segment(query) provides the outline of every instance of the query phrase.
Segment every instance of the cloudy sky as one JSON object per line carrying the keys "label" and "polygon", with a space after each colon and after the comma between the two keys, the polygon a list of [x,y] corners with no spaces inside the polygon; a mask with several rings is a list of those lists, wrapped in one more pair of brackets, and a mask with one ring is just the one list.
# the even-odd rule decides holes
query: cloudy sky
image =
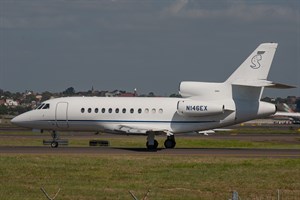
{"label": "cloudy sky", "polygon": [[220,82],[225,80],[261,42],[278,42],[279,44],[269,76],[269,80],[295,85],[298,89],[286,90],[267,89],[263,95],[275,96],[300,95],[300,0],[258,0],[254,1],[232,0],[159,0],[105,0],[0,0],[0,89],[21,92],[27,90],[60,92],[71,86],[77,91],[88,90],[93,86],[96,90],[109,90],[120,89],[131,91],[136,87],[139,93],[146,93],[153,92],[157,94],[164,95],[177,92],[180,81],[185,80]]}

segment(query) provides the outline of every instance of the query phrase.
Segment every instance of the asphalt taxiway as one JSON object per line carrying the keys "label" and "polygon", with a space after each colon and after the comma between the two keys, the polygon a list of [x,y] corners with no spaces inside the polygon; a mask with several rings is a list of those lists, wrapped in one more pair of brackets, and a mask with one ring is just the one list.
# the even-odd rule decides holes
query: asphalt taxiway
{"label": "asphalt taxiway", "polygon": [[127,148],[105,147],[64,147],[52,148],[45,146],[5,146],[0,146],[0,154],[37,154],[60,155],[64,154],[77,155],[81,154],[98,155],[128,155],[126,154],[138,155],[194,155],[212,157],[251,157],[274,158],[300,158],[300,149],[269,149],[229,148],[186,148],[164,149],[158,149],[155,151],[149,151],[144,148]]}
{"label": "asphalt taxiway", "polygon": [[[89,155],[148,155],[193,155],[211,157],[245,157],[280,158],[300,158],[300,148],[290,149],[283,149],[239,148],[177,148],[171,149],[159,148],[155,151],[149,151],[145,148],[121,147],[92,147],[88,146],[78,147],[61,146],[57,148],[52,148],[49,146],[7,146],[3,142],[0,146],[0,155],[7,154],[48,154],[59,155],[63,154],[76,155],[82,154]],[[300,133],[285,134],[287,133],[282,134],[278,133],[272,134],[260,133],[261,129],[256,132],[248,134],[234,134],[230,133],[222,134],[213,134],[209,136],[205,136],[197,134],[180,134],[176,136],[179,142],[181,137],[201,137],[220,140],[233,140],[257,142],[271,142],[296,145],[300,145]],[[6,129],[0,129],[0,140],[17,140],[21,138],[32,139],[45,139],[51,137],[44,134],[38,135],[33,135],[30,133],[27,135],[22,132],[27,130],[15,130],[11,128]],[[121,138],[129,136],[121,135],[101,134],[96,136],[92,133],[69,133],[62,136],[65,139],[70,139],[74,138],[81,139],[94,138],[110,140],[110,138]],[[285,128],[282,126],[278,127],[271,127],[275,130],[279,130]],[[300,127],[297,125],[296,130]]]}

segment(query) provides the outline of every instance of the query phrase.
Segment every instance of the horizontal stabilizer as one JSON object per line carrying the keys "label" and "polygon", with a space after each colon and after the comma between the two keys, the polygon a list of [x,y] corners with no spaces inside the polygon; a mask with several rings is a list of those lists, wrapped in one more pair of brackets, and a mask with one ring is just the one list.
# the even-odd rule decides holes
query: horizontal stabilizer
{"label": "horizontal stabilizer", "polygon": [[269,88],[283,89],[287,89],[296,88],[296,86],[286,85],[287,84],[275,83],[273,81],[271,86],[265,86]]}
{"label": "horizontal stabilizer", "polygon": [[295,86],[292,86],[284,84],[279,83],[275,83],[271,81],[263,80],[247,80],[237,79],[231,84],[234,85],[242,86],[259,87],[266,87],[270,88],[285,89],[295,88]]}

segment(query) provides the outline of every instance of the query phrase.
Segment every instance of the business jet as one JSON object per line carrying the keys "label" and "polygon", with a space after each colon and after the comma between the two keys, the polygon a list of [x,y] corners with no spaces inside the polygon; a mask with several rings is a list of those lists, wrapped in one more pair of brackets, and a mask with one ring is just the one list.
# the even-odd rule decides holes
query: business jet
{"label": "business jet", "polygon": [[22,114],[12,119],[11,123],[24,127],[35,129],[51,131],[53,140],[51,144],[54,148],[59,145],[57,131],[89,131],[98,132],[102,131],[106,132],[122,134],[143,134],[147,136],[146,147],[150,150],[157,149],[158,143],[155,139],[155,135],[162,133],[166,135],[166,139],[163,145],[167,148],[174,148],[176,144],[175,137],[175,133],[183,133],[204,131],[228,126],[243,122],[257,118],[262,118],[273,114],[277,111],[275,105],[260,101],[264,87],[279,88],[291,88],[291,86],[275,83],[267,80],[268,75],[275,52],[277,47],[277,43],[264,43],[259,45],[226,81],[221,83],[184,81],[180,83],[179,92],[183,98],[137,97],[66,97],[47,100],[34,110]]}
{"label": "business jet", "polygon": [[271,116],[275,119],[277,119],[277,117],[281,118],[280,117],[288,118],[291,123],[296,124],[300,124],[300,113],[294,112],[277,112],[273,115]]}

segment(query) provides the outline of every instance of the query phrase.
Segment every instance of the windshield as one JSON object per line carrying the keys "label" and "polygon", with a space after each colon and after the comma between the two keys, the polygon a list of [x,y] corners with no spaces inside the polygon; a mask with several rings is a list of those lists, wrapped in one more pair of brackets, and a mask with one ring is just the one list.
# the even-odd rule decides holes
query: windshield
{"label": "windshield", "polygon": [[39,110],[40,109],[49,109],[50,108],[50,104],[48,103],[43,103],[36,108],[37,109]]}

